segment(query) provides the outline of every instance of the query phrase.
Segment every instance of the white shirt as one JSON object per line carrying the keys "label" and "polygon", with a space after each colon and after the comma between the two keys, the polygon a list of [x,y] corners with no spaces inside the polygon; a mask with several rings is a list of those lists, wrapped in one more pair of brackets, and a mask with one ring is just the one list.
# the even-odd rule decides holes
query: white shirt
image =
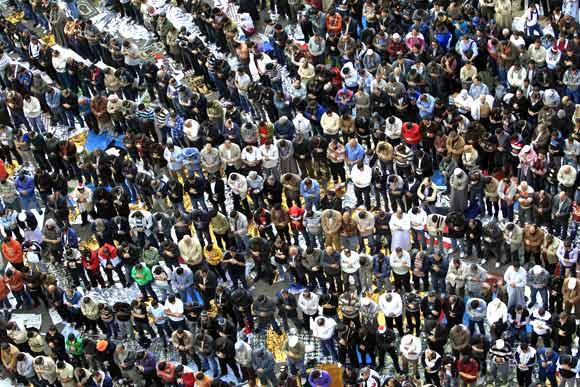
{"label": "white shirt", "polygon": [[334,135],[338,133],[340,126],[340,118],[337,113],[332,112],[331,114],[324,113],[320,120],[320,124],[323,130],[323,133],[329,135]]}
{"label": "white shirt", "polygon": [[[335,320],[330,318],[322,317],[315,318],[317,319],[312,318],[310,325],[312,332],[313,336],[318,338],[322,340],[327,340],[332,338],[334,334],[335,328],[337,324]],[[317,321],[324,318],[324,324],[321,326],[318,325]]]}
{"label": "white shirt", "polygon": [[427,222],[427,213],[421,208],[419,208],[419,212],[415,215],[412,211],[412,209],[408,211],[408,214],[410,219],[411,227],[415,230],[424,230],[425,226]]}
{"label": "white shirt", "polygon": [[318,313],[319,303],[319,296],[311,291],[310,293],[310,299],[306,299],[304,296],[304,293],[301,293],[297,301],[297,305],[300,310],[305,314],[309,316],[314,316]]}
{"label": "white shirt", "polygon": [[[406,335],[401,339],[400,350],[404,357],[409,360],[413,361],[414,360],[418,360],[421,352],[421,339],[412,335]],[[407,341],[410,336],[413,339],[411,345],[404,345],[403,343]]]}
{"label": "white shirt", "polygon": [[517,272],[512,265],[506,271],[504,275],[504,281],[508,286],[514,283],[516,287],[522,288],[526,285],[527,277],[527,272],[521,266]]}
{"label": "white shirt", "polygon": [[350,256],[347,256],[343,251],[341,254],[341,261],[340,263],[342,271],[347,274],[352,274],[359,270],[360,266],[360,255],[354,251],[350,251]]}
{"label": "white shirt", "polygon": [[372,177],[372,170],[366,163],[361,171],[358,166],[354,166],[351,171],[350,176],[353,183],[357,188],[365,188],[370,186]]}
{"label": "white shirt", "polygon": [[387,118],[385,125],[385,135],[390,139],[399,139],[401,136],[402,125],[402,121],[399,117],[394,117],[395,120],[393,124],[389,124],[389,119]]}
{"label": "white shirt", "polygon": [[[390,264],[392,269],[395,274],[402,275],[407,274],[409,270],[411,263],[410,255],[407,251],[403,251],[401,256],[399,257],[396,251],[392,251],[390,258]],[[408,265],[404,265],[405,262]]]}
{"label": "white shirt", "polygon": [[167,317],[165,313],[165,307],[159,304],[158,303],[157,307],[149,306],[148,309],[149,313],[154,317],[155,323],[160,324],[164,323],[165,322]]}
{"label": "white shirt", "polygon": [[252,148],[252,152],[249,152],[247,147],[244,148],[241,153],[241,159],[250,163],[255,163],[262,160],[262,155],[260,149],[254,146]]}
{"label": "white shirt", "polygon": [[516,353],[518,354],[519,358],[518,368],[523,369],[527,369],[529,368],[525,365],[530,361],[530,359],[534,358],[536,354],[536,350],[533,347],[529,346],[527,352],[522,351],[521,347],[517,347]]}
{"label": "white shirt", "polygon": [[547,311],[545,311],[543,316],[539,315],[538,308],[532,314],[532,319],[531,323],[534,332],[538,335],[543,335],[547,333],[551,330],[548,325],[551,320],[551,314]]}
{"label": "white shirt", "polygon": [[184,319],[183,312],[184,312],[183,303],[180,299],[176,297],[174,302],[173,304],[169,302],[169,300],[166,301],[164,306],[166,311],[169,310],[169,312],[174,313],[181,313],[182,315],[181,317],[167,316],[171,321],[176,321],[176,322],[185,320]]}
{"label": "white shirt", "polygon": [[312,135],[312,129],[310,121],[300,113],[298,113],[292,121],[295,127],[295,131],[297,134],[300,133],[304,134],[306,138]]}
{"label": "white shirt", "polygon": [[403,213],[401,218],[400,218],[395,214],[392,216],[389,222],[389,226],[392,232],[393,231],[409,231],[411,227],[410,217],[405,213]]}
{"label": "white shirt", "polygon": [[57,57],[53,56],[51,61],[56,72],[60,73],[64,73],[66,70],[67,59],[62,54]]}
{"label": "white shirt", "polygon": [[278,165],[279,159],[279,154],[277,146],[273,145],[269,145],[268,150],[265,144],[260,146],[259,150],[260,150],[263,162],[262,164],[263,168],[274,168]]}
{"label": "white shirt", "polygon": [[[378,303],[379,301],[379,306],[383,312],[386,317],[397,317],[402,315],[403,307],[402,299],[400,295],[395,292],[390,293],[383,293],[379,298]],[[388,294],[392,296],[390,303],[385,299]]]}
{"label": "white shirt", "polygon": [[508,319],[508,312],[506,304],[502,302],[498,297],[489,303],[487,307],[486,316],[489,323],[491,325],[501,320],[505,323]]}

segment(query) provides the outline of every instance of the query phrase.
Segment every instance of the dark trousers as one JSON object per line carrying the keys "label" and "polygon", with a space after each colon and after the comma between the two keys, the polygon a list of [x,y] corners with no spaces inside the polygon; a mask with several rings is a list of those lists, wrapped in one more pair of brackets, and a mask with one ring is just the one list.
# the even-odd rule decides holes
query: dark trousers
{"label": "dark trousers", "polygon": [[364,199],[364,204],[367,209],[370,209],[371,204],[370,195],[370,187],[359,188],[355,186],[354,188],[357,201],[357,206],[359,206],[363,204],[363,197]]}
{"label": "dark trousers", "polygon": [[218,361],[220,368],[221,376],[226,375],[227,375],[227,366],[229,366],[232,370],[236,378],[240,379],[240,374],[237,363],[236,362],[233,358],[222,358],[218,357]]}
{"label": "dark trousers", "polygon": [[391,317],[386,317],[385,315],[385,320],[388,328],[392,329],[396,326],[397,329],[401,337],[404,335],[403,326],[403,319],[402,314],[401,316]]}
{"label": "dark trousers", "polygon": [[518,369],[516,369],[517,373],[517,380],[518,386],[523,387],[528,387],[531,385],[532,381],[532,374],[533,368],[531,368],[527,370],[522,370]]}
{"label": "dark trousers", "polygon": [[386,348],[382,348],[380,345],[378,348],[378,370],[379,372],[384,369],[385,365],[385,355],[388,353],[392,360],[394,366],[397,373],[400,373],[401,371],[398,358],[398,354],[396,350],[393,346]]}
{"label": "dark trousers", "polygon": [[393,273],[394,275],[394,285],[396,290],[401,290],[403,287],[407,293],[411,291],[410,280],[410,275],[409,273],[402,275],[398,275],[400,274]]}
{"label": "dark trousers", "polygon": [[111,287],[114,283],[113,274],[114,270],[117,274],[121,283],[122,283],[123,287],[126,287],[127,282],[124,274],[122,269],[122,265],[120,263],[119,265],[112,267],[114,268],[109,268],[105,267],[105,273],[107,277],[109,287],[110,285]]}

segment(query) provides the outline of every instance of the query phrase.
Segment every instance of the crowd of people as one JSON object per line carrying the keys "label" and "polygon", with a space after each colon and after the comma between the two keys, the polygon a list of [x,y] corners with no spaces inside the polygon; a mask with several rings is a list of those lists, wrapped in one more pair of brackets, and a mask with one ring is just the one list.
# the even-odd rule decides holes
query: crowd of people
{"label": "crowd of people", "polygon": [[[155,62],[133,42],[104,32],[80,14],[76,1],[13,1],[10,11],[22,11],[23,23],[0,16],[0,180],[3,275],[0,281],[0,355],[3,374],[15,383],[36,386],[218,386],[242,383],[275,386],[472,386],[483,384],[574,386],[580,377],[576,316],[580,303],[577,233],[580,222],[580,195],[577,170],[580,153],[580,116],[575,115],[580,96],[578,1],[486,0],[462,2],[410,0],[304,0],[239,0],[238,13],[248,13],[267,41],[257,39],[219,8],[198,0],[178,0],[173,5],[192,15],[196,29],[175,27],[164,12],[143,1],[111,0],[105,8],[148,28],[164,46],[169,61]],[[19,325],[10,315],[38,307],[55,310],[74,331],[63,337],[60,324],[45,331]],[[103,149],[79,149],[72,138],[57,134],[56,127],[83,128],[118,139]],[[140,295],[130,302],[96,299],[90,291],[110,287],[138,289]],[[283,348],[270,348],[258,339],[268,332],[285,336]],[[180,356],[178,362],[148,349],[155,339]],[[181,82],[174,68],[199,76],[202,86]],[[47,271],[48,265],[62,265],[67,273],[59,277]],[[50,30],[57,46],[47,46],[42,35]],[[274,350],[281,350],[287,359],[279,361]]]}

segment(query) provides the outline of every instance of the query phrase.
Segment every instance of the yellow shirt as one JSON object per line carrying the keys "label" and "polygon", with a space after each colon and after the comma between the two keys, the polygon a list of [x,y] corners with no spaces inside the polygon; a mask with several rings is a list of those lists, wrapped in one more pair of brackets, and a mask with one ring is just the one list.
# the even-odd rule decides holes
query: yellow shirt
{"label": "yellow shirt", "polygon": [[221,261],[223,257],[223,252],[218,246],[214,245],[213,246],[211,251],[207,251],[207,247],[204,247],[203,251],[206,258],[208,264],[214,266],[218,266]]}

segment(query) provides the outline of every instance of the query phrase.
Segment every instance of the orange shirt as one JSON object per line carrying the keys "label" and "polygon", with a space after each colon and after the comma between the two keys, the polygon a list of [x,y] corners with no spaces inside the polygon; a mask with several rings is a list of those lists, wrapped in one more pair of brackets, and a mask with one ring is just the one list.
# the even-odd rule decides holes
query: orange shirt
{"label": "orange shirt", "polygon": [[12,291],[19,291],[23,289],[24,287],[24,280],[23,276],[21,272],[17,270],[13,270],[13,275],[9,278],[5,275],[4,280],[8,286]]}
{"label": "orange shirt", "polygon": [[5,281],[4,278],[0,278],[0,300],[2,300],[6,298],[10,292],[10,290]]}
{"label": "orange shirt", "polygon": [[23,263],[23,253],[21,244],[15,239],[12,239],[8,242],[2,242],[2,253],[5,259],[14,264],[18,264]]}

